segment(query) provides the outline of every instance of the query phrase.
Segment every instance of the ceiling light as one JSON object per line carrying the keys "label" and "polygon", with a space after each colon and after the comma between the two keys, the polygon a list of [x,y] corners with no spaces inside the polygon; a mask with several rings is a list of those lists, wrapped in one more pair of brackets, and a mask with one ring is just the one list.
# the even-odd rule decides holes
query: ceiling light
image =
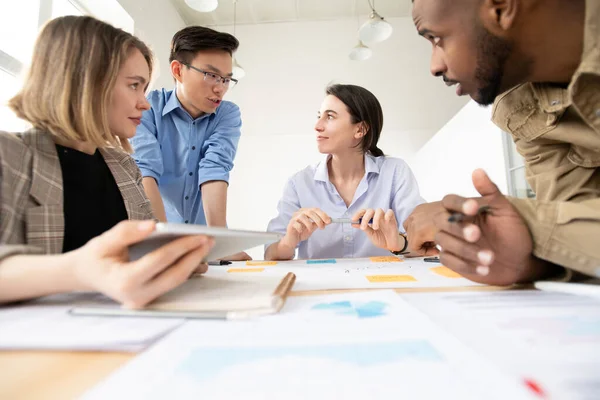
{"label": "ceiling light", "polygon": [[352,60],[357,61],[362,61],[366,60],[370,58],[372,54],[372,50],[368,47],[364,45],[360,40],[359,43],[353,48],[349,54],[349,58]]}
{"label": "ceiling light", "polygon": [[191,8],[197,11],[202,12],[211,12],[215,10],[218,6],[218,0],[185,0],[185,3]]}
{"label": "ceiling light", "polygon": [[233,65],[232,68],[233,78],[238,79],[240,79],[244,77],[246,73],[239,63],[238,63],[236,59],[234,57],[233,61]]}
{"label": "ceiling light", "polygon": [[391,36],[393,28],[389,23],[374,10],[373,9],[370,18],[359,30],[359,39],[364,43],[368,45],[386,40]]}

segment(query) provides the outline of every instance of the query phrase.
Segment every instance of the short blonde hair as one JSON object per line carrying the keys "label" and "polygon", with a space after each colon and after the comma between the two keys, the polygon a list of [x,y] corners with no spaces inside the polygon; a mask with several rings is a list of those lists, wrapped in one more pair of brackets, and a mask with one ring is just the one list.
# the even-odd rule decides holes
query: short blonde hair
{"label": "short blonde hair", "polygon": [[36,128],[47,131],[61,139],[91,142],[100,147],[119,147],[131,153],[131,147],[128,141],[114,136],[109,127],[108,111],[113,90],[121,67],[134,49],[138,49],[144,56],[152,73],[152,52],[142,41],[129,33],[89,16],[65,16],[49,21],[41,31],[35,44],[31,65],[21,91],[9,101],[9,105],[18,117],[29,122]]}

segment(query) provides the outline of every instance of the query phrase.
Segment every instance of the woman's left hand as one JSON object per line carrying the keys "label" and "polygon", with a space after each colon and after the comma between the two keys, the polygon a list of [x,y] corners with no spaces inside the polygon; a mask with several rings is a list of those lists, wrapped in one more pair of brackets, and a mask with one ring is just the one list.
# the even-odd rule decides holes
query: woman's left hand
{"label": "woman's left hand", "polygon": [[389,209],[385,211],[382,209],[363,209],[356,213],[352,218],[353,221],[359,221],[362,217],[362,222],[351,225],[357,229],[359,228],[364,231],[375,246],[391,251],[400,251],[404,245],[404,239],[399,236],[398,224],[393,210]]}

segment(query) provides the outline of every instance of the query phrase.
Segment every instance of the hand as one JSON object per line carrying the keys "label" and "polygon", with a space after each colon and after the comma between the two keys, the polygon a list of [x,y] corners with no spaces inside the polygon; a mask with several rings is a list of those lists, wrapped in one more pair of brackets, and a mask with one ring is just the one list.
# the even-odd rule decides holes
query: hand
{"label": "hand", "polygon": [[[363,209],[358,212],[352,217],[352,221],[357,221],[362,218],[362,223],[351,225],[355,228],[359,228],[366,233],[373,244],[377,247],[393,251],[399,251],[403,248],[405,239],[400,237],[396,218],[394,212],[390,209],[385,212],[381,209]],[[373,222],[370,226],[369,223],[372,218]]]}
{"label": "hand", "polygon": [[408,246],[407,250],[411,253],[407,256],[431,256],[439,254],[438,250],[435,246],[434,238],[437,231],[434,221],[433,216],[445,210],[441,202],[433,202],[418,205],[404,222],[403,226],[406,232],[408,239]]}
{"label": "hand", "polygon": [[331,218],[323,211],[317,208],[302,208],[293,214],[293,215],[287,227],[286,233],[280,242],[291,248],[295,248],[299,243],[306,240],[318,229],[323,229],[331,223]]}
{"label": "hand", "polygon": [[121,303],[128,308],[140,308],[187,280],[190,275],[198,270],[205,273],[207,266],[201,263],[214,244],[214,239],[203,235],[182,237],[169,243],[133,262],[129,262],[128,246],[147,238],[155,228],[154,221],[123,221],[105,233],[91,240],[87,244],[72,252],[75,277],[83,288],[98,291]]}
{"label": "hand", "polygon": [[229,261],[247,261],[252,260],[252,256],[251,258],[246,252],[240,252],[223,258],[220,260]]}
{"label": "hand", "polygon": [[[497,285],[505,285],[534,280],[540,277],[546,272],[547,264],[532,255],[533,242],[527,226],[515,209],[483,170],[478,169],[472,174],[473,184],[482,197],[474,199],[468,199],[455,195],[444,196],[442,204],[447,211],[441,212],[434,217],[435,225],[439,231],[434,239],[442,248],[440,259],[441,263],[455,271],[476,282]],[[447,222],[451,212],[462,212],[468,219],[464,222]],[[489,213],[476,215],[481,205],[488,205],[490,209]]]}

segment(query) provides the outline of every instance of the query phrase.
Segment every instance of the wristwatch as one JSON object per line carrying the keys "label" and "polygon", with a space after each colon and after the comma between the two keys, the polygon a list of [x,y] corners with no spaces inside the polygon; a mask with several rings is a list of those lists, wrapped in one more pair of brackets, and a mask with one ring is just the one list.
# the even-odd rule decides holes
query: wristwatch
{"label": "wristwatch", "polygon": [[404,238],[404,245],[401,250],[397,251],[390,251],[392,254],[397,255],[405,254],[408,247],[408,240],[407,235],[403,233],[399,233],[400,236]]}

